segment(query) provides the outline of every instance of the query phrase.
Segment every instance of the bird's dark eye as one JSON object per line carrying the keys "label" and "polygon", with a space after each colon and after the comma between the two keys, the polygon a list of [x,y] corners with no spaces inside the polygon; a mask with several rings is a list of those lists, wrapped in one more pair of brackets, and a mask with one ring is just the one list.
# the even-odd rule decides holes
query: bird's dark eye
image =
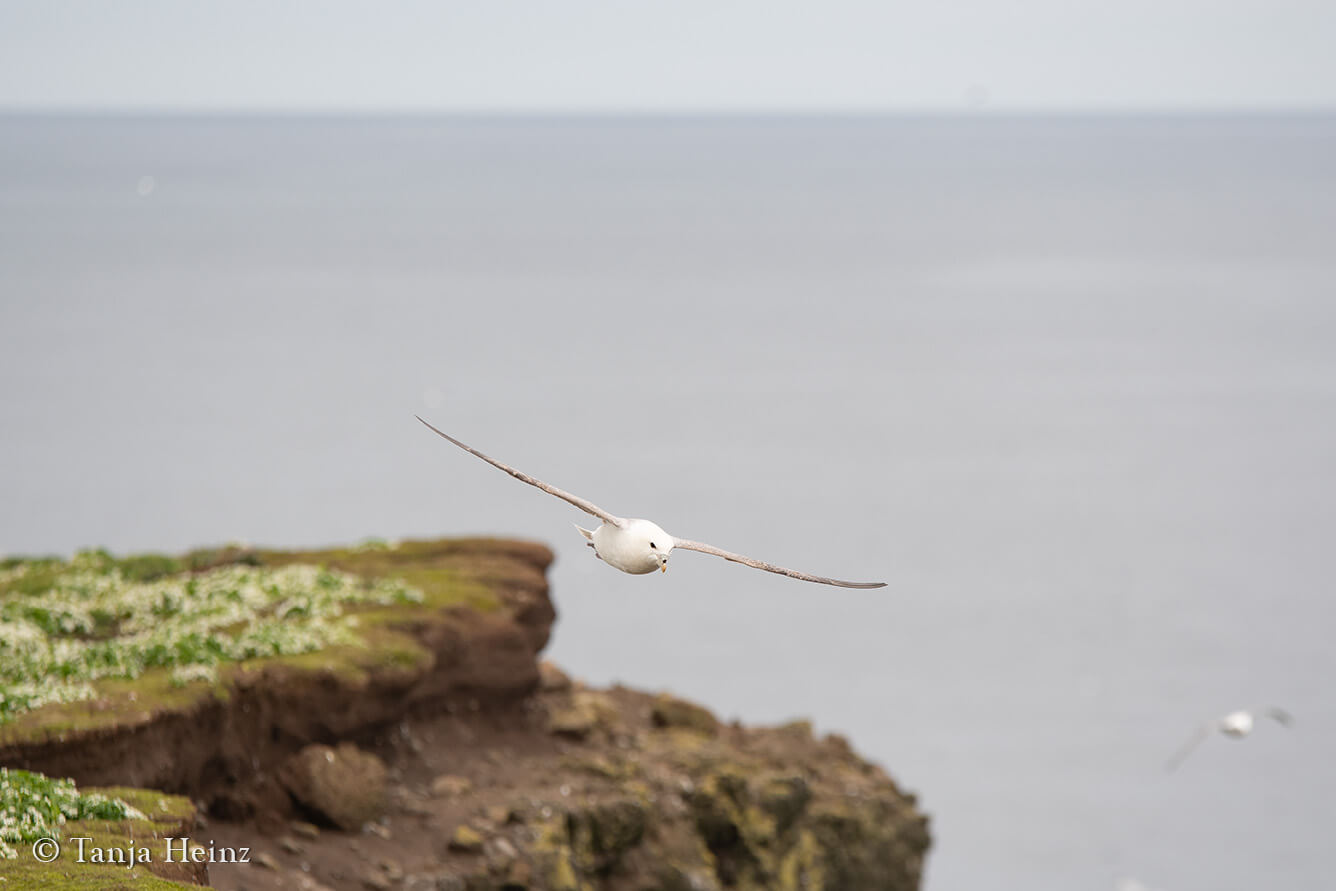
{"label": "bird's dark eye", "polygon": [[650,542],[650,547],[653,549],[657,549],[655,544],[654,542]]}

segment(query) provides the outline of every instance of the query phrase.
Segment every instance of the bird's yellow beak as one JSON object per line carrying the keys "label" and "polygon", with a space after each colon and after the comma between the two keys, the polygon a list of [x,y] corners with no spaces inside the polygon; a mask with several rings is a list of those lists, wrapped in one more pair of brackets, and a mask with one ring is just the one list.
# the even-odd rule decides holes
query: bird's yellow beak
{"label": "bird's yellow beak", "polygon": [[661,572],[662,572],[666,573],[667,569],[667,563],[665,560],[661,565]]}

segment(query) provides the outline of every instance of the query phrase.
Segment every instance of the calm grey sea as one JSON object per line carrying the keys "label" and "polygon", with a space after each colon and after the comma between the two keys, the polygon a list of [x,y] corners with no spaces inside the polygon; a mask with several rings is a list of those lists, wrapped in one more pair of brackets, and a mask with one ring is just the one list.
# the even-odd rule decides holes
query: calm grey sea
{"label": "calm grey sea", "polygon": [[[551,576],[561,616],[550,654],[584,679],[675,691],[751,723],[809,716],[885,766],[934,816],[928,889],[1113,889],[1126,878],[1163,891],[1330,888],[1336,869],[1336,725],[1333,578],[1336,531],[1336,117],[484,120],[0,117],[0,552],[175,550],[233,539],[276,546],[483,532],[545,540],[559,555]],[[483,450],[624,515],[652,517],[672,532],[818,573],[889,581],[881,592],[831,590],[680,552],[666,575],[628,577],[597,563],[570,524],[583,516],[439,441],[412,420],[415,412]],[[1237,707],[1275,702],[1296,713],[1294,732],[1266,725],[1244,743],[1212,739],[1174,776],[1161,766],[1203,718]]]}

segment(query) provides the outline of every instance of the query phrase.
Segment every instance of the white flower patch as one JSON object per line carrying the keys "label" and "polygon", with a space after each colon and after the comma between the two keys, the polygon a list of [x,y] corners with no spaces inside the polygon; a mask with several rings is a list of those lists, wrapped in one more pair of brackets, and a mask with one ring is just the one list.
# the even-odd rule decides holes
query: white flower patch
{"label": "white flower patch", "polygon": [[312,652],[334,644],[357,643],[346,608],[349,604],[422,602],[423,593],[391,580],[368,582],[353,575],[303,564],[271,569],[229,565],[197,575],[184,574],[143,582],[127,581],[104,554],[78,555],[55,574],[48,589],[39,593],[0,593],[0,719],[54,702],[80,701],[95,695],[89,682],[104,678],[135,678],[151,667],[171,668],[172,683],[179,686],[216,677],[214,668],[219,662]]}
{"label": "white flower patch", "polygon": [[58,681],[53,683],[25,681],[15,684],[0,686],[0,716],[14,714],[35,709],[49,704],[81,701],[95,697],[95,692],[91,685],[85,682],[74,682]]}
{"label": "white flower patch", "polygon": [[178,687],[183,687],[195,682],[214,682],[217,677],[216,665],[192,664],[176,668],[171,672],[170,679],[173,686]]}
{"label": "white flower patch", "polygon": [[104,820],[146,819],[144,814],[119,799],[111,799],[99,794],[81,795],[71,780],[53,779],[37,773],[0,768],[0,860],[17,858],[15,844],[47,837],[57,838],[67,820],[77,820],[91,817]]}

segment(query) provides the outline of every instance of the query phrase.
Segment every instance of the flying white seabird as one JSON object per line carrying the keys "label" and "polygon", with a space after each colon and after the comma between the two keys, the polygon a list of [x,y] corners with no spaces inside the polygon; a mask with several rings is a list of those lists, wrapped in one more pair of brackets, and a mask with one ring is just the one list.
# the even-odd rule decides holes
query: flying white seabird
{"label": "flying white seabird", "polygon": [[1177,768],[1202,742],[1215,733],[1219,733],[1231,739],[1243,739],[1253,731],[1259,717],[1269,717],[1286,728],[1292,725],[1293,719],[1289,713],[1277,707],[1266,707],[1252,710],[1238,710],[1207,722],[1201,726],[1191,739],[1168,761],[1166,768],[1171,771]]}
{"label": "flying white seabird", "polygon": [[884,582],[852,582],[803,573],[723,550],[714,546],[673,536],[649,520],[616,517],[584,499],[536,479],[480,452],[436,428],[418,416],[419,421],[441,437],[521,481],[547,492],[602,520],[597,529],[592,530],[576,527],[601,559],[617,569],[633,574],[644,574],[659,570],[666,572],[669,556],[674,549],[692,550],[718,556],[730,561],[805,581],[850,588],[878,588],[886,586]]}

